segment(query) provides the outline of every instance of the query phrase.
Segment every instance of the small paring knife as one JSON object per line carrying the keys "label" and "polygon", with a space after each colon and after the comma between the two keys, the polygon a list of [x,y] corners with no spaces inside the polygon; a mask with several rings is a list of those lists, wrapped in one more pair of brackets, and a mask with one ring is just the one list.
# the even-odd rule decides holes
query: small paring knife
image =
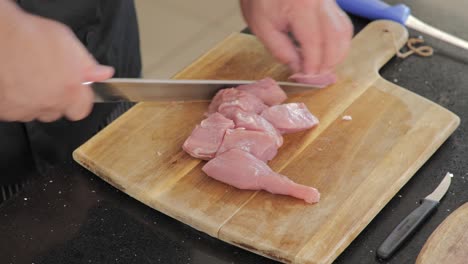
{"label": "small paring knife", "polygon": [[[148,79],[126,78],[113,78],[102,82],[86,82],[85,85],[89,85],[92,89],[95,95],[95,102],[109,102],[128,101],[132,102],[155,101],[192,101],[211,100],[218,90],[223,88],[234,87],[240,85],[253,83],[258,80],[188,80],[166,79]],[[276,82],[287,94],[299,93],[321,88],[319,87],[300,83],[288,82]]]}
{"label": "small paring knife", "polygon": [[423,199],[421,204],[400,222],[379,247],[376,253],[378,258],[383,259],[387,259],[413,234],[414,234],[417,229],[435,210],[438,206],[440,201],[444,196],[449,188],[453,174],[447,173],[445,177],[434,191],[429,195]]}

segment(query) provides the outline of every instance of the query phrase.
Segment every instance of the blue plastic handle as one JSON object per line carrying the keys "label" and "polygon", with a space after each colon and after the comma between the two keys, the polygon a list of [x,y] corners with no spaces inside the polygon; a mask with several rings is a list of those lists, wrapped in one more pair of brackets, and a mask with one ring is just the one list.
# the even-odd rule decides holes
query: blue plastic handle
{"label": "blue plastic handle", "polygon": [[376,0],[336,0],[337,4],[345,11],[351,14],[372,20],[377,20],[382,19],[391,20],[399,23],[405,26],[406,21],[410,14],[410,8],[404,4],[400,4],[392,6],[387,4],[382,1]]}

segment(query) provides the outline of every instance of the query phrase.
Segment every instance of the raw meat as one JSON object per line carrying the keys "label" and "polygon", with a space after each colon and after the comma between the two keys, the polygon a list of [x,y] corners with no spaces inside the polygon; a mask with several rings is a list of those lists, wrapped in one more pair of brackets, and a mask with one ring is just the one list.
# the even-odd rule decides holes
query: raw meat
{"label": "raw meat", "polygon": [[[206,114],[208,118],[202,121],[194,130],[188,139],[184,142],[183,149],[191,155],[208,161],[201,169],[210,177],[240,189],[259,190],[265,190],[274,194],[288,195],[304,200],[309,203],[317,203],[320,198],[319,192],[314,188],[298,184],[284,176],[271,170],[267,162],[275,157],[279,148],[284,143],[282,134],[296,132],[311,128],[318,124],[318,119],[312,115],[303,103],[282,104],[288,97],[272,78],[265,78],[253,84],[220,90],[213,99]],[[329,80],[325,79],[319,80],[322,84]],[[305,76],[295,75],[298,80]],[[304,81],[311,81],[309,78]]]}
{"label": "raw meat", "polygon": [[205,164],[202,169],[207,175],[215,179],[233,186],[240,189],[255,190],[265,190],[274,194],[279,194],[292,196],[304,200],[308,203],[314,203],[318,202],[320,198],[320,194],[317,189],[310,187],[298,184],[280,174],[273,172],[266,164],[247,152],[237,149],[233,149],[217,156]]}
{"label": "raw meat", "polygon": [[258,98],[252,94],[244,91],[238,90],[235,88],[226,88],[228,89],[223,89],[218,92],[213,99],[209,107],[208,114],[211,114],[217,111],[222,114],[227,118],[231,118],[235,110],[242,110],[246,112],[260,113],[268,107]]}
{"label": "raw meat", "polygon": [[256,96],[262,100],[267,106],[277,105],[283,102],[287,99],[287,95],[272,78],[267,77],[256,82],[252,84],[242,85],[235,88],[239,90],[243,90],[252,94]]}
{"label": "raw meat", "polygon": [[343,120],[350,121],[352,120],[352,116],[346,115],[342,117]]}
{"label": "raw meat", "polygon": [[214,157],[220,146],[224,137],[226,130],[234,128],[234,122],[231,120],[226,118],[222,115],[218,113],[214,113],[200,123],[200,125],[197,125],[190,135],[186,140],[183,145],[183,149],[193,157],[208,160]]}
{"label": "raw meat", "polygon": [[219,107],[223,101],[235,100],[238,94],[235,89],[236,88],[228,88],[226,89],[222,89],[217,92],[211,101],[211,102],[208,108],[208,112],[209,114],[217,112]]}
{"label": "raw meat", "polygon": [[277,147],[281,147],[283,143],[283,138],[279,131],[270,123],[266,119],[259,115],[238,110],[235,113],[232,118],[235,124],[235,128],[244,128],[248,130],[265,132],[275,137]]}
{"label": "raw meat", "polygon": [[216,155],[219,155],[229,150],[234,149],[239,149],[250,153],[262,161],[266,162],[272,159],[276,156],[278,148],[276,144],[276,138],[264,132],[258,131],[253,131],[247,130],[243,128],[239,128],[235,129],[229,129],[227,130],[222,143]]}
{"label": "raw meat", "polygon": [[316,126],[319,122],[317,118],[311,114],[304,103],[289,103],[285,104],[273,106],[263,111],[261,115],[263,117],[267,120],[277,129],[283,134],[288,133],[292,133],[302,131]]}
{"label": "raw meat", "polygon": [[334,83],[338,80],[335,74],[331,73],[327,73],[319,75],[311,75],[300,73],[296,73],[289,77],[289,79],[291,79],[295,81],[295,82],[309,84],[318,87],[322,88]]}

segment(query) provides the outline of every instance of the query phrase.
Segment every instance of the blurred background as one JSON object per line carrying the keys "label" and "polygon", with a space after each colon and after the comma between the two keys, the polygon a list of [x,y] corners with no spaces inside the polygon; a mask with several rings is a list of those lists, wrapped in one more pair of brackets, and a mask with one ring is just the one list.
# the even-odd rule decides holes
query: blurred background
{"label": "blurred background", "polygon": [[220,41],[233,32],[238,32],[246,26],[241,14],[238,0],[199,0],[195,1],[179,0],[135,0],[139,23],[143,65],[143,78],[169,78],[189,64]]}

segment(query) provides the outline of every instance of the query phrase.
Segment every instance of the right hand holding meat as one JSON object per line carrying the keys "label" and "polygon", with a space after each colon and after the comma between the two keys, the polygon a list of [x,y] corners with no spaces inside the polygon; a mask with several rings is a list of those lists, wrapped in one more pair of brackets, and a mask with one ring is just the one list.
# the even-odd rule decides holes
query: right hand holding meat
{"label": "right hand holding meat", "polygon": [[19,9],[10,1],[1,1],[0,6],[0,35],[1,43],[0,56],[2,60],[0,64],[0,121],[20,121],[27,122],[35,119],[45,122],[51,122],[64,116],[70,120],[76,121],[84,118],[90,113],[93,103],[93,94],[90,88],[81,84],[87,81],[102,81],[113,76],[113,68],[106,66],[99,65],[75,37],[71,31],[63,25],[53,21],[28,14]]}
{"label": "right hand holding meat", "polygon": [[[353,26],[350,19],[338,5],[335,0],[240,0],[241,9],[245,20],[254,34],[259,38],[270,52],[281,62],[288,65],[296,73],[301,73],[308,76],[316,76],[333,72],[339,63],[343,61],[349,50],[353,32]],[[301,46],[300,53],[287,34],[292,33]]]}

